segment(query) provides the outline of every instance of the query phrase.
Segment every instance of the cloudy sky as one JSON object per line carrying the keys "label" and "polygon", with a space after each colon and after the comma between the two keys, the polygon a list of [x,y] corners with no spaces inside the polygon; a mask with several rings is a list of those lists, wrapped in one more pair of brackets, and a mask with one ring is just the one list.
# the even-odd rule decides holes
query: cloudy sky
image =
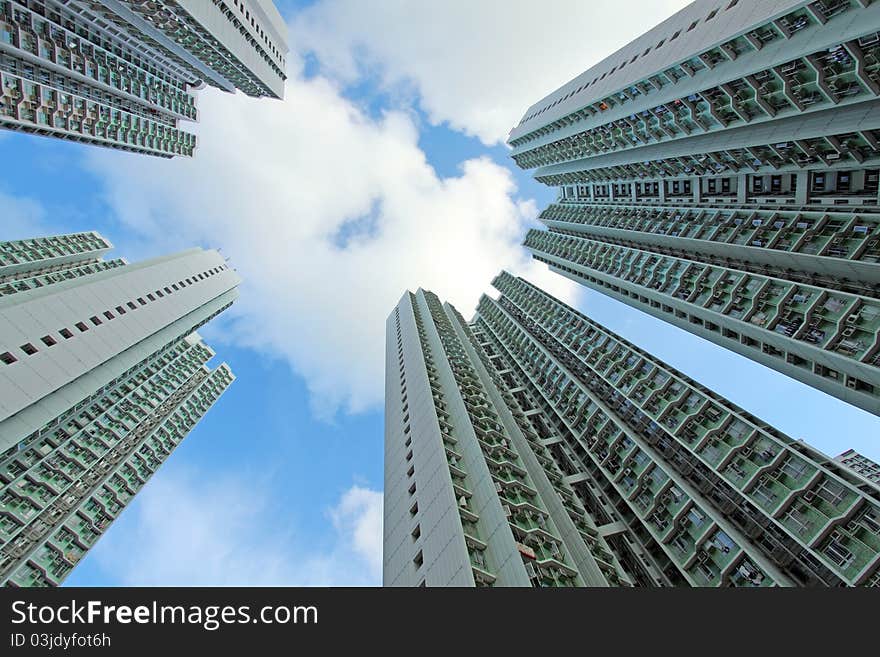
{"label": "cloudy sky", "polygon": [[283,103],[206,90],[199,95],[199,148],[194,159],[160,160],[21,135],[1,135],[0,239],[98,229],[116,245],[116,253],[136,261],[196,244],[221,249],[245,279],[240,301],[202,333],[239,376],[236,382],[69,578],[69,585],[191,585],[204,584],[374,585],[381,582],[383,322],[405,289],[431,288],[468,315],[493,276],[503,268],[519,273],[795,437],[835,454],[851,446],[877,458],[878,419],[616,302],[575,286],[528,259],[519,242],[553,194],[513,167],[503,139],[529,105],[687,3],[676,0],[554,1],[464,0],[424,3],[401,0],[276,1],[290,26],[289,78]]}

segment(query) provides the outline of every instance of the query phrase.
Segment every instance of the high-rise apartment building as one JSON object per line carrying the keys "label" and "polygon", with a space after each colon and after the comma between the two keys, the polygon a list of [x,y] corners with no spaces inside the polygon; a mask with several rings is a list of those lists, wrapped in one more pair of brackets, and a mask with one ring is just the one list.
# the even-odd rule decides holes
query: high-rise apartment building
{"label": "high-rise apartment building", "polygon": [[880,585],[880,491],[829,457],[785,435],[522,279],[503,273],[494,282],[501,298],[483,297],[470,324],[430,292],[406,293],[387,321],[384,548],[384,585],[639,586],[733,586]]}
{"label": "high-rise apartment building", "polygon": [[442,304],[435,294],[421,290],[405,294],[387,322],[384,519],[384,585],[389,586],[528,586],[534,583],[547,586],[628,585],[630,580],[539,437],[526,415],[518,408],[489,362],[484,362],[469,327],[450,304]]}
{"label": "high-rise apartment building", "polygon": [[52,586],[60,583],[234,379],[225,363],[211,370],[207,365],[213,354],[195,331],[234,302],[240,279],[217,252],[195,249],[134,264],[118,259],[103,259],[111,244],[95,232],[0,243],[0,584],[19,586]]}
{"label": "high-rise apartment building", "polygon": [[0,127],[162,157],[191,156],[196,144],[196,136],[179,128],[179,122],[197,120],[194,91],[208,85],[230,92],[237,89],[252,97],[283,97],[287,32],[283,20],[270,0],[0,0]]}
{"label": "high-rise apartment building", "polygon": [[880,465],[872,460],[853,450],[849,449],[836,457],[834,459],[880,487]]}
{"label": "high-rise apartment building", "polygon": [[880,414],[880,133],[880,3],[863,0],[765,0],[698,0],[531,107],[509,138],[517,165],[534,170],[538,181],[559,187],[559,199],[540,216],[549,230],[529,232],[525,243],[535,257],[563,275],[876,414]]}

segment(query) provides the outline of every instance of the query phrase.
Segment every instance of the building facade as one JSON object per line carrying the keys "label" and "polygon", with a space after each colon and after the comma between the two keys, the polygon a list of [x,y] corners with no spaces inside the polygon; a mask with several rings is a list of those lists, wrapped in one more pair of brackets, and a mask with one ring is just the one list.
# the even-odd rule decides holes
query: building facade
{"label": "building facade", "polygon": [[102,259],[112,245],[96,232],[0,243],[0,584],[15,586],[54,586],[61,582],[235,378],[225,363],[210,369],[208,362],[214,355],[195,331],[234,302],[240,279],[217,252],[195,249],[130,265],[121,259]]}
{"label": "building facade", "polygon": [[548,230],[529,232],[525,244],[535,257],[563,275],[876,414],[880,414],[880,106],[880,3],[852,0],[746,2],[742,1],[698,0],[530,108],[510,136],[514,160],[542,182],[559,188],[558,200],[540,215]]}
{"label": "building facade", "polygon": [[430,292],[406,293],[387,323],[384,585],[637,586],[810,586],[880,585],[880,491],[831,458],[785,435],[525,281],[503,272],[493,283],[502,294],[497,300],[484,296],[470,324]]}
{"label": "building facade", "polygon": [[285,78],[286,27],[271,0],[0,0],[0,127],[162,157],[191,156],[196,145],[196,136],[180,128],[180,121],[198,120],[194,91],[208,85],[230,92],[237,89],[253,97],[282,98]]}
{"label": "building facade", "polygon": [[432,292],[405,293],[386,325],[386,388],[383,582],[387,586],[589,586],[627,585],[631,583],[600,532],[540,441],[528,418],[516,405],[488,362],[484,362],[469,327],[453,307],[442,303]]}
{"label": "building facade", "polygon": [[865,478],[877,485],[880,486],[880,465],[868,458],[850,449],[835,457],[835,460],[841,463]]}

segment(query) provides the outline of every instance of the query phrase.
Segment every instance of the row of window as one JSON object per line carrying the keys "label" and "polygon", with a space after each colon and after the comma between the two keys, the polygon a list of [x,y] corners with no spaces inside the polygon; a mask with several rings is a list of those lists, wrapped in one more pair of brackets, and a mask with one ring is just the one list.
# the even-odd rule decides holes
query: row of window
{"label": "row of window", "polygon": [[[868,169],[860,172],[846,170],[834,171],[818,171],[808,172],[809,184],[809,191],[816,193],[840,193],[847,194],[853,192],[876,195],[880,189],[880,169]],[[636,196],[660,196],[660,182],[663,182],[665,193],[673,195],[684,194],[689,196],[692,192],[692,181],[688,179],[663,181],[608,183],[589,183],[577,185],[577,198],[589,197],[591,187],[593,197],[607,197],[612,189],[616,197],[631,195],[634,183]],[[777,194],[787,193],[794,194],[797,189],[797,174],[752,175],[746,173],[746,179],[750,184],[751,192]],[[729,176],[716,178],[700,177],[702,190],[710,194],[728,194],[734,192],[737,186],[732,186],[732,181],[737,182],[738,176]],[[566,198],[575,196],[575,188],[567,185],[563,193]],[[853,190],[854,174],[859,174],[861,181]]]}
{"label": "row of window", "polygon": [[[845,381],[846,387],[869,395],[880,395],[880,388],[866,381],[843,373],[802,357],[794,353],[786,352],[730,329],[721,327],[711,321],[672,307],[668,305],[605,281],[582,273],[570,267],[563,266],[538,255],[533,255],[535,259],[565,272],[592,287],[608,289],[617,294],[627,298],[632,298],[634,308],[636,303],[649,306],[657,311],[672,315],[679,320],[686,321],[753,349],[760,349],[763,353],[785,361],[786,363],[797,366],[805,371],[804,378],[796,377],[815,386],[809,372],[842,385]],[[713,340],[725,346],[721,340]]]}
{"label": "row of window", "polygon": [[[126,302],[125,306],[119,305],[115,307],[116,315],[110,310],[103,311],[101,315],[93,315],[87,321],[80,321],[73,324],[80,334],[90,330],[90,325],[95,327],[139,308],[191,285],[208,278],[228,268],[228,265],[223,264],[179,281],[154,292],[148,293],[145,298],[141,297]],[[10,350],[0,354],[0,362],[6,365],[11,365],[19,360]],[[18,348],[26,355],[33,355],[40,350],[32,343],[26,343]],[[59,341],[51,335],[46,335],[39,340],[47,347],[55,346]],[[65,326],[59,330],[58,334],[66,340],[74,337],[75,333]]]}
{"label": "row of window", "polygon": [[[158,79],[161,91],[178,93],[185,92],[185,81],[175,77],[168,71],[157,68],[154,62],[142,57],[137,50],[123,50],[120,42],[111,40],[108,35],[95,27],[96,17],[88,14],[79,15],[70,13],[67,8],[46,6],[46,3],[32,3],[34,7],[23,7],[21,3],[16,3],[14,10],[11,2],[0,2],[0,15],[4,15],[10,23],[17,23],[25,33],[31,33],[53,41],[62,51],[66,47],[84,57],[91,57],[102,64],[113,63],[114,67],[125,69],[132,66],[153,76]],[[88,75],[92,76],[92,71],[85,71]],[[65,12],[59,14],[55,9]]]}
{"label": "row of window", "polygon": [[[653,51],[662,47],[667,41],[666,39],[662,39],[654,48],[647,48],[641,55],[637,54],[630,60],[622,62],[620,65],[613,68],[608,72],[596,77],[590,82],[585,84],[563,97],[533,113],[521,121],[520,125],[532,119],[571,97],[601,81],[607,77],[624,68],[628,63],[631,64],[641,57],[645,57]],[[714,18],[717,14],[720,8],[716,8],[708,14],[705,20],[707,22]],[[672,42],[680,36],[682,30],[678,30],[668,39],[668,42]],[[696,28],[700,21],[695,21],[686,29],[689,32]],[[738,4],[738,0],[731,0],[726,9],[730,9]]]}
{"label": "row of window", "polygon": [[239,0],[233,0],[233,4],[243,14],[245,18],[257,32],[268,46],[270,50],[278,59],[282,66],[285,64],[283,54],[268,37],[264,31],[256,22],[254,18],[246,7],[244,2],[239,2]]}
{"label": "row of window", "polygon": [[[416,484],[414,480],[414,470],[412,444],[412,437],[410,433],[408,398],[406,388],[406,382],[403,351],[403,345],[399,313],[399,307],[395,312],[401,391],[401,399],[404,427],[403,433],[406,437],[404,445],[407,450],[405,457],[408,464],[407,476],[412,482],[408,489],[409,497],[414,499],[416,491]],[[412,560],[417,571],[422,567],[424,561],[422,551],[420,548]],[[417,542],[421,535],[420,524],[417,523],[411,533],[412,541]],[[409,510],[410,517],[416,517],[418,513],[418,502],[414,500]],[[424,586],[426,581],[422,580],[419,586]]]}
{"label": "row of window", "polygon": [[51,258],[82,254],[102,249],[109,248],[109,244],[99,235],[94,232],[84,232],[73,234],[49,237],[0,242],[0,265],[39,261]]}

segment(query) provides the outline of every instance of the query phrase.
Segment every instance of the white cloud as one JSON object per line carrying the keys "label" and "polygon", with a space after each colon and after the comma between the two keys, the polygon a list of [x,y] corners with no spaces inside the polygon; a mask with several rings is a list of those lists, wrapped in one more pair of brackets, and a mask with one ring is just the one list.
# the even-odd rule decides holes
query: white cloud
{"label": "white cloud", "polygon": [[335,520],[329,536],[303,535],[286,524],[293,515],[288,510],[271,508],[272,493],[251,479],[210,476],[178,471],[153,479],[87,557],[112,581],[128,586],[377,586],[381,584],[381,535],[382,493],[356,486],[351,487],[327,513]]}
{"label": "white cloud", "polygon": [[11,196],[0,190],[0,233],[0,240],[12,240],[28,238],[40,235],[48,235],[53,232],[48,226],[46,220],[46,212],[41,203],[31,199]]}
{"label": "white cloud", "polygon": [[463,162],[458,176],[440,178],[418,146],[418,132],[409,114],[393,111],[375,120],[340,96],[338,89],[322,77],[305,80],[291,76],[283,103],[205,91],[200,98],[200,146],[194,158],[168,161],[105,151],[89,151],[91,166],[104,181],[106,197],[118,216],[145,238],[151,253],[169,252],[194,243],[220,246],[245,279],[240,300],[229,314],[235,319],[222,333],[232,340],[284,358],[308,383],[314,410],[327,418],[341,408],[353,413],[380,405],[384,384],[384,321],[406,288],[426,287],[454,303],[467,316],[497,271],[507,267],[567,298],[575,286],[530,259],[520,244],[524,231],[536,213],[535,203],[518,199],[511,171],[483,158]]}
{"label": "white cloud", "polygon": [[290,42],[300,53],[315,52],[324,70],[346,82],[356,82],[366,75],[377,75],[387,90],[414,87],[432,123],[448,122],[452,128],[478,137],[488,144],[502,141],[530,105],[688,4],[688,0],[546,0],[538,3],[533,0],[447,0],[427,3],[408,0],[320,0],[293,18]]}
{"label": "white cloud", "polygon": [[383,494],[360,486],[353,486],[342,497],[338,505],[331,510],[331,516],[334,525],[341,535],[348,538],[348,544],[344,548],[351,549],[369,564],[372,572],[381,577],[383,529]]}

